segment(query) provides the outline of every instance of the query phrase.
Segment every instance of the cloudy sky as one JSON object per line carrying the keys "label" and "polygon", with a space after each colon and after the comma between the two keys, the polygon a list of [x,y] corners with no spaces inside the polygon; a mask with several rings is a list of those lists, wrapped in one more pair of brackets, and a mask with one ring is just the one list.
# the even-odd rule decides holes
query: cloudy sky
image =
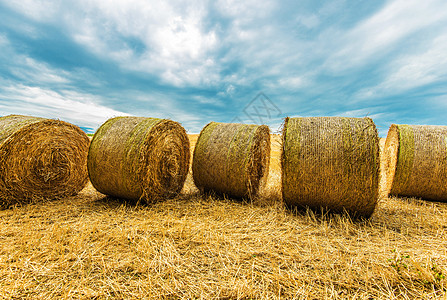
{"label": "cloudy sky", "polygon": [[447,125],[447,0],[360,0],[233,1],[229,0],[207,1],[91,0],[64,1],[32,0],[0,0],[0,115],[22,114],[56,118],[74,123],[93,133],[110,116],[129,115],[168,118],[178,121],[191,133],[198,133],[209,121],[265,123],[275,132],[285,116],[332,116],[373,117],[383,137],[391,123]]}

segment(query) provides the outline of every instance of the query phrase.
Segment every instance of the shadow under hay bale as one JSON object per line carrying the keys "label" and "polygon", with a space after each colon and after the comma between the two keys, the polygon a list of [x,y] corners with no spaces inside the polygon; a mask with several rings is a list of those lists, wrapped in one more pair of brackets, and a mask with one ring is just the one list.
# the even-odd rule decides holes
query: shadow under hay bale
{"label": "shadow under hay bale", "polygon": [[88,181],[88,177],[86,165],[89,142],[87,135],[77,126],[61,121],[27,116],[11,115],[0,118],[0,206],[8,206],[16,204],[33,202],[41,200],[50,200],[75,195],[84,188]]}
{"label": "shadow under hay bale", "polygon": [[374,122],[369,118],[319,117],[311,118],[286,118],[283,130],[283,147],[281,156],[282,176],[282,187],[283,199],[288,206],[295,206],[308,207],[318,210],[322,208],[335,212],[347,212],[353,217],[370,217],[374,210],[378,201],[380,169],[379,146],[379,138]]}
{"label": "shadow under hay bale", "polygon": [[228,123],[221,123],[211,122],[203,128],[198,139],[194,152],[192,169],[194,182],[199,189],[206,192],[211,191],[237,198],[245,198],[252,199],[258,196],[259,187],[264,184],[268,173],[270,153],[270,134],[268,126],[264,125],[251,125]]}
{"label": "shadow under hay bale", "polygon": [[398,196],[417,197],[430,200],[443,201],[447,201],[447,126],[409,125],[403,125],[391,124],[385,144],[386,190],[387,194]]}
{"label": "shadow under hay bale", "polygon": [[93,186],[102,193],[110,196],[137,201],[141,200],[147,203],[174,197],[181,191],[188,173],[190,157],[189,142],[185,129],[178,123],[170,120],[139,117],[117,117],[107,121],[98,129],[92,140],[88,157],[88,172]]}

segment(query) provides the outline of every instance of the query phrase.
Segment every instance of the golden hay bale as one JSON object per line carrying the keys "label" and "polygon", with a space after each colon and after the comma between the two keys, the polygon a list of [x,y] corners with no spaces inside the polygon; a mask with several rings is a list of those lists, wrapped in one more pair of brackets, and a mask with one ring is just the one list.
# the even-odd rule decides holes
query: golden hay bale
{"label": "golden hay bale", "polygon": [[270,151],[270,132],[268,126],[264,125],[251,125],[227,123],[221,123],[211,122],[203,128],[198,139],[194,152],[192,169],[194,182],[198,188],[204,191],[208,191],[212,190],[218,193],[238,198],[247,198],[252,199],[256,197],[258,193],[260,185],[264,184],[268,174]]}
{"label": "golden hay bale", "polygon": [[89,142],[87,135],[78,127],[62,121],[34,117],[15,115],[0,117],[0,206],[7,206],[18,203],[33,202],[39,200],[48,200],[76,194],[86,185],[88,178],[86,165]]}
{"label": "golden hay bale", "polygon": [[92,139],[88,157],[88,169],[91,182],[98,191],[111,196],[133,200],[142,200],[148,203],[173,197],[179,193],[183,186],[189,169],[190,156],[189,141],[185,130],[179,123],[164,119],[137,117],[118,117],[110,119],[99,128]]}
{"label": "golden hay bale", "polygon": [[313,117],[309,118],[286,118],[283,130],[283,147],[281,157],[283,196],[284,201],[289,205],[316,208],[320,207],[338,212],[346,211],[355,217],[369,217],[373,212],[378,200],[380,168],[379,147],[379,138],[374,122],[369,118],[321,117]]}
{"label": "golden hay bale", "polygon": [[386,192],[395,195],[414,197],[420,197],[426,199],[442,201],[447,200],[447,126],[400,125],[392,124],[389,130],[385,145],[386,188]]}

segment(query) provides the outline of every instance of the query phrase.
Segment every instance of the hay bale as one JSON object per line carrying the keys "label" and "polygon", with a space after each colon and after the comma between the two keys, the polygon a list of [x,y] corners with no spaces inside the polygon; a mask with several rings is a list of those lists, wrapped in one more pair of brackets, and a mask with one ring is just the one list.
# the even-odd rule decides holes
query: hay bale
{"label": "hay bale", "polygon": [[251,125],[227,123],[221,123],[211,122],[202,129],[198,139],[194,150],[192,170],[194,182],[199,189],[203,191],[213,191],[221,194],[225,194],[232,197],[253,199],[258,195],[259,187],[264,184],[268,174],[269,161],[270,155],[270,132],[268,126],[264,125]]}
{"label": "hay bale", "polygon": [[322,208],[337,212],[345,211],[356,217],[369,217],[373,212],[378,200],[380,168],[379,149],[379,138],[374,122],[369,118],[318,117],[310,118],[286,118],[283,130],[283,147],[281,157],[283,198],[287,205],[315,208]]}
{"label": "hay bale", "polygon": [[190,156],[189,141],[185,129],[178,123],[170,120],[139,117],[119,117],[110,119],[99,128],[92,139],[88,157],[88,170],[91,182],[98,191],[111,196],[137,201],[141,200],[147,203],[173,197],[181,191],[189,169]]}
{"label": "hay bale", "polygon": [[412,197],[418,197],[430,200],[447,201],[447,126],[400,125],[392,124],[389,129],[385,145],[386,187],[386,192],[392,195]]}
{"label": "hay bale", "polygon": [[76,194],[83,189],[88,180],[86,164],[89,142],[87,135],[78,127],[62,121],[34,117],[15,115],[0,117],[0,206],[9,206],[13,204],[55,199]]}

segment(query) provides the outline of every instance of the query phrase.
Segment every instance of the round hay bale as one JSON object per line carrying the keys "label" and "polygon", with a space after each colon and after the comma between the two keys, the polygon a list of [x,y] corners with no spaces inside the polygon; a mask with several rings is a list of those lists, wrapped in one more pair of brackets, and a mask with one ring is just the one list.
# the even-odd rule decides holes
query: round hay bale
{"label": "round hay bale", "polygon": [[287,205],[315,208],[321,208],[336,212],[347,212],[354,217],[369,217],[373,212],[378,201],[380,168],[379,147],[379,138],[374,122],[369,118],[321,117],[311,117],[309,118],[286,118],[283,130],[283,147],[281,157],[283,198]]}
{"label": "round hay bale", "polygon": [[412,197],[418,197],[430,200],[443,201],[447,201],[447,126],[404,125],[392,124],[389,129],[385,145],[386,187],[386,192],[392,195]]}
{"label": "round hay bale", "polygon": [[90,146],[88,158],[88,170],[91,182],[98,191],[110,196],[149,203],[159,200],[173,197],[180,192],[184,184],[189,168],[190,157],[189,142],[185,129],[179,123],[164,119],[137,117],[117,117],[108,120],[98,129],[93,138]]}
{"label": "round hay bale", "polygon": [[88,181],[88,175],[86,165],[89,142],[87,135],[78,127],[62,121],[34,117],[15,115],[0,117],[0,206],[7,206],[20,203],[34,202],[40,200],[49,200],[77,194],[81,190],[83,189]]}
{"label": "round hay bale", "polygon": [[202,129],[198,139],[194,150],[192,167],[194,183],[201,191],[213,191],[219,194],[223,194],[237,198],[246,198],[253,199],[258,195],[259,187],[264,184],[268,174],[270,151],[270,131],[267,125],[251,125],[228,123],[221,123],[211,122]]}

